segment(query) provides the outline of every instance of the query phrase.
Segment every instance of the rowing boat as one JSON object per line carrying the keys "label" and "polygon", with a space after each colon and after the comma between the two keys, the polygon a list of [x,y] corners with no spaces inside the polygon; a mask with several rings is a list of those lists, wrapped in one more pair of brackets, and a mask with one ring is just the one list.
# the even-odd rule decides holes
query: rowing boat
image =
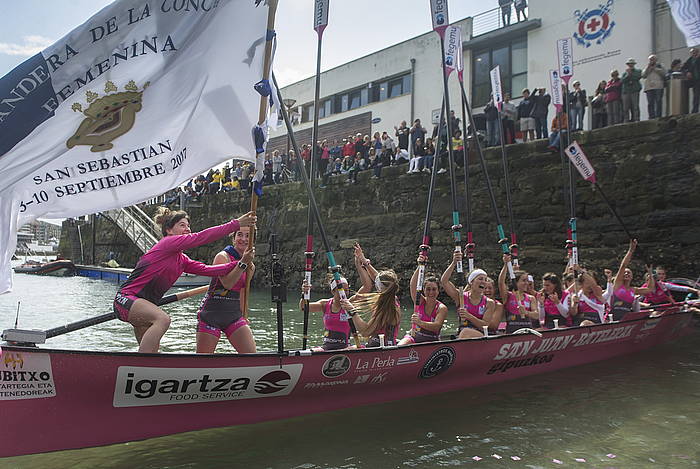
{"label": "rowing boat", "polygon": [[64,260],[57,260],[45,263],[27,263],[13,268],[15,273],[24,273],[38,275],[59,276],[57,277],[71,276],[75,275],[76,267],[72,261],[63,259]]}
{"label": "rowing boat", "polygon": [[655,318],[639,312],[624,321],[596,325],[471,339],[447,340],[405,346],[325,352],[297,351],[217,355],[116,353],[49,349],[21,346],[4,346],[0,368],[0,409],[4,428],[9,429],[0,440],[0,457],[12,456],[119,443],[208,428],[247,424],[480,386],[634,353],[686,335],[691,331],[692,312],[678,305]]}

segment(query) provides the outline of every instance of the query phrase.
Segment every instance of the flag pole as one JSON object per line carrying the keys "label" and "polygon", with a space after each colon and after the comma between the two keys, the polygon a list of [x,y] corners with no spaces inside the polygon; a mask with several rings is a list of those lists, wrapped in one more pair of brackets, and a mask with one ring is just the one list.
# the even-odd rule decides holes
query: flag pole
{"label": "flag pole", "polygon": [[[326,255],[330,269],[333,274],[334,279],[338,286],[338,291],[341,299],[347,299],[347,295],[340,281],[340,268],[337,264],[325,231],[311,186],[309,179],[304,170],[303,164],[300,159],[297,159],[302,179],[309,196],[310,207],[319,230],[319,234],[326,250]],[[289,137],[295,152],[299,155],[297,141],[286,109],[282,106],[280,110],[287,129],[287,133]],[[357,330],[350,316],[348,321],[356,346],[360,346],[359,336]],[[279,102],[284,102],[273,71],[272,78],[276,90]]]}
{"label": "flag pole", "polygon": [[[320,155],[317,155],[318,124],[319,116],[320,86],[320,77],[322,42],[322,36],[328,22],[328,16],[329,0],[316,0],[314,6],[314,28],[317,33],[317,55],[315,80],[314,113],[311,144],[312,148],[309,167],[310,185],[311,191],[313,191],[315,176],[316,164]],[[310,203],[309,205],[307,216],[306,246],[305,255],[305,282],[311,287],[312,281],[313,260],[315,255],[313,251],[313,215]],[[307,349],[308,339],[310,289],[304,293],[303,312],[303,328],[302,349]]]}
{"label": "flag pole", "polygon": [[[263,72],[262,80],[266,83],[269,79],[272,60],[272,47],[275,34],[274,29],[275,18],[278,0],[268,0],[268,13],[266,35],[266,40],[264,53]],[[268,97],[269,93],[262,93],[260,100],[258,124],[260,127],[265,123],[268,113]],[[243,310],[244,317],[248,318],[249,312],[249,299],[251,276],[247,275],[244,295]],[[252,189],[250,211],[256,212],[258,203],[258,194]],[[254,247],[256,238],[256,229],[254,225],[250,227],[249,243],[249,247]],[[259,148],[256,143],[256,160],[264,156],[265,147],[262,143]],[[280,104],[280,108],[285,107]]]}

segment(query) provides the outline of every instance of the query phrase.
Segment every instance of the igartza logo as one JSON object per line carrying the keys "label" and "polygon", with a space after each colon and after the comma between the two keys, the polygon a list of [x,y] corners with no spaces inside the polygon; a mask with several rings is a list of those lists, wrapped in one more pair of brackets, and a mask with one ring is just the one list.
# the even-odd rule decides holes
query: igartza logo
{"label": "igartza logo", "polygon": [[254,386],[255,391],[261,394],[271,394],[276,393],[284,389],[288,386],[291,379],[290,375],[284,371],[278,370],[279,371],[274,371],[267,374],[258,380]]}
{"label": "igartza logo", "polygon": [[118,367],[113,403],[113,407],[125,407],[180,404],[274,397],[288,395],[293,391],[300,377],[303,365],[295,364],[292,365],[225,368],[160,368],[138,367]]}

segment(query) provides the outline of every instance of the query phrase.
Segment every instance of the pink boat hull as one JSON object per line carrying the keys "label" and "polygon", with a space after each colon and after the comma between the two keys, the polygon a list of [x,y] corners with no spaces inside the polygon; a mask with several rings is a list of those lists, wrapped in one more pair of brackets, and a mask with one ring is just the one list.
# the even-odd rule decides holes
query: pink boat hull
{"label": "pink boat hull", "polygon": [[692,312],[677,312],[654,318],[642,318],[590,327],[543,331],[542,337],[530,334],[503,336],[482,339],[445,341],[390,348],[316,353],[306,356],[267,354],[245,355],[143,354],[70,351],[20,347],[4,347],[0,367],[0,412],[4,432],[0,442],[1,457],[118,443],[207,428],[245,424],[450,391],[493,383],[578,365],[638,351],[672,340],[689,332]]}

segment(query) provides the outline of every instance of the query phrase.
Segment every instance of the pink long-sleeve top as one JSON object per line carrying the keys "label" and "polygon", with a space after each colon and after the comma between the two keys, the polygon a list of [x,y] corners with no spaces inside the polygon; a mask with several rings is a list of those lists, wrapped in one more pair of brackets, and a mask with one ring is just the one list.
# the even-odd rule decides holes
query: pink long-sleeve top
{"label": "pink long-sleeve top", "polygon": [[142,298],[157,304],[164,294],[175,282],[183,272],[212,277],[223,276],[230,272],[236,265],[236,261],[213,266],[209,266],[191,259],[186,255],[182,251],[212,242],[238,230],[241,226],[237,220],[233,220],[227,223],[206,229],[200,232],[182,235],[170,235],[163,238],[140,258],[135,268],[119,290],[122,295],[131,295]]}

